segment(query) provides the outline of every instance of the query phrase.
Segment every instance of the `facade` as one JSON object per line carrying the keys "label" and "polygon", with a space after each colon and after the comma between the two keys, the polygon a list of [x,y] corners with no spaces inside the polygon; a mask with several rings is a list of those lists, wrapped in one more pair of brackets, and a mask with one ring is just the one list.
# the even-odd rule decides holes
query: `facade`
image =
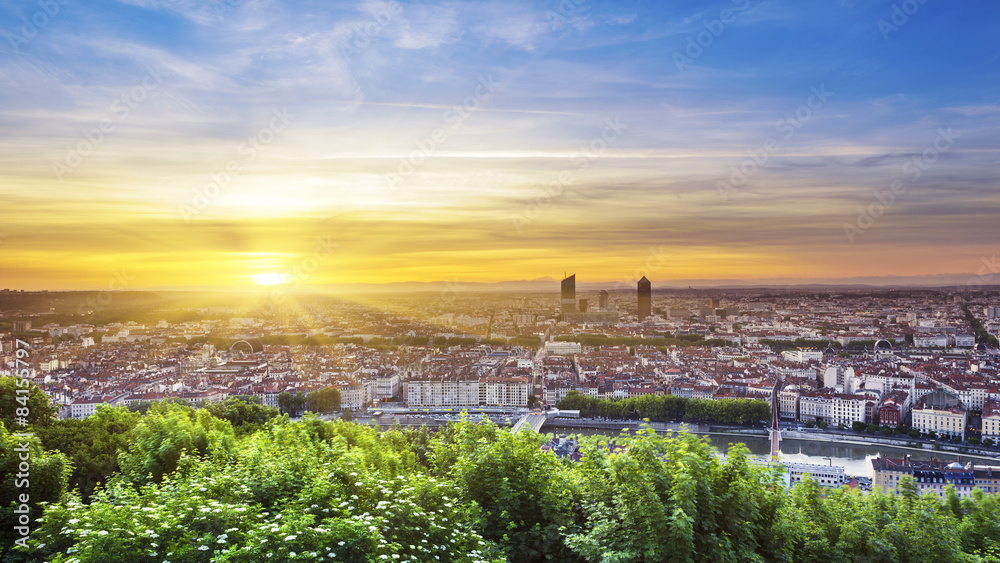
{"label": "facade", "polygon": [[996,400],[989,400],[985,402],[982,412],[982,436],[990,438],[994,440],[1000,439],[1000,403]]}
{"label": "facade", "polygon": [[957,494],[961,497],[971,496],[973,489],[978,488],[989,494],[996,494],[1000,488],[1000,467],[975,466],[971,463],[964,466],[956,461],[949,464],[936,460],[913,460],[909,456],[899,459],[878,457],[872,460],[874,472],[873,485],[888,491],[895,491],[904,475],[912,477],[919,493],[944,497],[947,486],[954,485]]}
{"label": "facade", "polygon": [[99,405],[115,406],[120,403],[111,397],[103,397],[91,399],[84,399],[75,401],[69,405],[70,418],[81,419],[86,418],[95,413]]}
{"label": "facade", "polygon": [[787,350],[782,352],[782,355],[786,360],[798,362],[806,362],[814,360],[819,361],[823,359],[823,350],[799,348],[795,350]]}
{"label": "facade", "polygon": [[878,412],[878,420],[880,424],[887,425],[894,427],[904,423],[909,412],[909,393],[902,389],[897,389],[890,392],[885,398]]}
{"label": "facade", "polygon": [[562,313],[571,313],[576,311],[575,273],[561,281],[561,309]]}
{"label": "facade", "polygon": [[488,406],[525,407],[532,389],[528,378],[486,378],[481,380],[459,380],[407,381],[406,386],[406,401],[409,406]]}
{"label": "facade", "polygon": [[804,392],[800,395],[799,404],[799,416],[801,420],[821,420],[829,422],[833,419],[832,406],[833,401],[831,396],[827,394],[815,392]]}
{"label": "facade", "polygon": [[638,318],[640,322],[651,316],[652,309],[651,306],[651,282],[644,276],[637,282],[638,312]]}
{"label": "facade", "polygon": [[339,389],[341,396],[341,409],[348,410],[360,410],[364,408],[368,401],[368,394],[366,388],[362,385],[354,383],[342,383],[335,386]]}
{"label": "facade", "polygon": [[799,401],[800,393],[797,387],[791,385],[786,387],[779,392],[779,417],[786,419],[799,420]]}
{"label": "facade", "polygon": [[398,373],[394,373],[381,374],[371,380],[371,388],[370,395],[372,399],[379,400],[387,400],[397,396],[400,391],[400,378]]}
{"label": "facade", "polygon": [[847,482],[845,468],[840,466],[807,464],[801,463],[784,463],[788,472],[789,486],[793,486],[801,481],[807,476],[821,486],[832,488],[837,488],[843,485]]}
{"label": "facade", "polygon": [[866,415],[866,404],[868,400],[864,395],[836,394],[831,398],[830,411],[830,422],[835,425],[842,425],[850,427],[856,421],[865,422],[868,417]]}
{"label": "facade", "polygon": [[968,419],[967,410],[958,398],[943,391],[939,390],[924,396],[912,411],[912,427],[924,433],[933,432],[942,436],[958,436],[964,439]]}

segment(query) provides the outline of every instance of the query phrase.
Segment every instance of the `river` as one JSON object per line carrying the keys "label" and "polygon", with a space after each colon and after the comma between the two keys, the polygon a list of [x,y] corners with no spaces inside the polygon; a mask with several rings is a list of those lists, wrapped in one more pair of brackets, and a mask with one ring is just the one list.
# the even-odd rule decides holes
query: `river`
{"label": "river", "polygon": [[[794,439],[783,439],[780,444],[780,459],[787,462],[806,463],[820,465],[831,465],[844,467],[848,476],[873,478],[872,459],[878,456],[900,458],[908,454],[914,459],[928,460],[934,458],[950,462],[958,459],[957,454],[947,452],[923,451],[879,445],[863,445]],[[715,449],[721,453],[726,453],[732,443],[744,443],[753,455],[765,460],[769,456],[770,450],[769,440],[762,436],[742,436],[719,434],[704,434]],[[620,431],[612,430],[556,428],[545,427],[544,433],[618,436]],[[963,463],[971,459],[980,464],[1000,465],[1000,460],[987,461],[989,458],[963,456]]]}

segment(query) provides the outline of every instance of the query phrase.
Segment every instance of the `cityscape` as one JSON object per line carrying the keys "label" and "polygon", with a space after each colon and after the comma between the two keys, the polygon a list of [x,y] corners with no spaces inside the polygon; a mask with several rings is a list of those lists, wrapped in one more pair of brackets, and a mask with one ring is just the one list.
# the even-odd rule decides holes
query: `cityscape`
{"label": "cityscape", "polygon": [[[578,395],[605,402],[664,395],[702,401],[750,400],[765,403],[786,436],[841,435],[844,440],[926,448],[941,459],[898,462],[893,471],[932,471],[939,478],[931,488],[941,497],[945,483],[961,483],[975,472],[992,476],[992,469],[978,462],[1000,455],[1000,305],[1000,291],[961,288],[804,290],[701,290],[656,288],[643,276],[632,291],[611,288],[577,291],[575,274],[558,283],[558,292],[492,293],[452,291],[349,299],[312,296],[284,308],[264,298],[260,303],[183,308],[167,294],[122,294],[114,298],[138,300],[122,308],[86,309],[90,294],[2,291],[8,335],[0,343],[5,376],[15,376],[17,340],[30,344],[33,381],[58,408],[59,418],[85,419],[103,406],[135,408],[172,398],[196,405],[242,396],[300,417],[302,412],[279,399],[335,387],[341,400],[335,414],[382,424],[438,425],[465,411],[509,426]],[[883,478],[888,458],[874,461],[866,474],[847,476],[843,469],[821,483],[837,487],[857,476],[855,486],[892,488],[896,481]],[[588,426],[584,419],[540,418],[531,421],[535,430]],[[958,459],[977,455],[976,464],[946,476],[946,459]],[[696,426],[724,431],[726,424],[709,419],[687,421]],[[763,426],[771,420],[766,415],[728,426]],[[992,478],[980,476],[985,493],[1000,492]],[[143,322],[126,320],[132,307],[144,309]],[[641,424],[638,411],[618,416]],[[972,486],[959,489],[960,496],[971,495]],[[609,428],[603,419],[590,427]]]}

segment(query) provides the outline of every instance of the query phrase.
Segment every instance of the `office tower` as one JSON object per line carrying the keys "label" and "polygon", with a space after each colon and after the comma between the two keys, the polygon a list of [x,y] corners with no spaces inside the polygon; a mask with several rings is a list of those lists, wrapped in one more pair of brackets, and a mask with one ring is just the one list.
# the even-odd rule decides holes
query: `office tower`
{"label": "office tower", "polygon": [[710,298],[708,307],[712,309],[715,309],[719,307],[719,304],[718,299],[714,298]]}
{"label": "office tower", "polygon": [[576,312],[575,281],[575,274],[565,278],[561,283],[561,311],[564,313]]}
{"label": "office tower", "polygon": [[585,313],[587,312],[588,308],[588,299],[580,299],[579,302],[579,308],[580,312]]}
{"label": "office tower", "polygon": [[639,280],[637,285],[638,297],[638,317],[641,322],[651,315],[651,282],[644,276]]}
{"label": "office tower", "polygon": [[607,290],[601,290],[599,293],[599,311],[608,311],[608,297],[609,295]]}

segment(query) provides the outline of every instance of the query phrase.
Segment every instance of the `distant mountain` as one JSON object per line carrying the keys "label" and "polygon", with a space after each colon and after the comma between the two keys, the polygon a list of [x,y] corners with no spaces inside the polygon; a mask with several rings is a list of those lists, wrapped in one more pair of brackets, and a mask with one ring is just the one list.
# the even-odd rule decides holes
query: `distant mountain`
{"label": "distant mountain", "polygon": [[[950,287],[976,289],[992,285],[1000,285],[1000,274],[994,276],[965,273],[961,274],[938,274],[919,276],[880,276],[829,278],[771,278],[749,279],[689,279],[653,281],[653,289],[695,289],[729,288],[736,289],[767,288],[822,289],[826,290],[859,288]],[[351,293],[389,292],[486,292],[559,291],[559,280],[548,276],[529,280],[511,280],[492,283],[484,282],[446,281],[418,282],[413,281],[381,284],[332,284],[323,287],[336,292]],[[636,280],[606,281],[589,282],[577,276],[577,291],[614,290],[634,290]]]}

